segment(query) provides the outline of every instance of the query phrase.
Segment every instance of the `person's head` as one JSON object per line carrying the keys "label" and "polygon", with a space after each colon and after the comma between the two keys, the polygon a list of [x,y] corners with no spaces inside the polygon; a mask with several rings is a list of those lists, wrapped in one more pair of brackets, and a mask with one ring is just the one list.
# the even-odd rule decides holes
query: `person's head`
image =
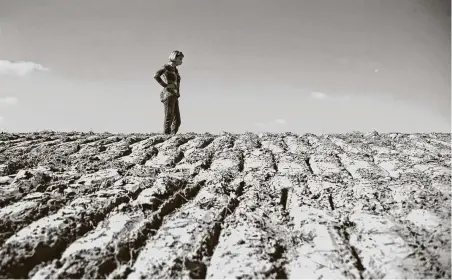
{"label": "person's head", "polygon": [[182,61],[184,57],[184,54],[181,52],[177,50],[175,50],[170,54],[169,59],[170,61],[175,63],[178,66],[182,64]]}

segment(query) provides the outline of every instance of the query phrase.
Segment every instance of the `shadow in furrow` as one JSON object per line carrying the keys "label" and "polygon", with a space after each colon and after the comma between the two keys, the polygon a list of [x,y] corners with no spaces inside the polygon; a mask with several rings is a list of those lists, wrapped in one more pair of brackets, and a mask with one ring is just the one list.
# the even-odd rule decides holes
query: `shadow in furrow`
{"label": "shadow in furrow", "polygon": [[240,152],[240,155],[238,167],[240,173],[243,172],[245,163],[245,159],[244,154],[243,152]]}
{"label": "shadow in furrow", "polygon": [[333,198],[331,192],[328,196],[329,206],[330,204],[330,209],[334,211],[335,209]]}
{"label": "shadow in furrow", "polygon": [[282,188],[281,192],[281,196],[280,203],[282,205],[283,211],[286,211],[288,198],[288,189],[286,188]]}
{"label": "shadow in furrow", "polygon": [[230,200],[228,204],[221,212],[220,218],[215,224],[212,230],[206,239],[202,241],[200,248],[191,258],[185,258],[184,263],[185,267],[189,270],[189,276],[194,279],[205,279],[207,272],[207,262],[212,256],[219,241],[220,236],[224,222],[227,217],[234,212],[239,203],[239,199],[243,194],[245,186],[245,182],[241,181],[235,192],[235,197]]}
{"label": "shadow in furrow", "polygon": [[185,155],[183,151],[179,151],[179,152],[174,159],[174,160],[171,166],[174,167],[183,159]]}
{"label": "shadow in furrow", "polygon": [[114,160],[115,160],[122,157],[129,156],[131,153],[132,155],[132,149],[129,145],[126,150],[125,148],[125,150],[120,152],[117,156],[115,156]]}
{"label": "shadow in furrow", "polygon": [[281,262],[286,251],[287,251],[285,247],[280,244],[276,244],[275,247],[275,251],[271,254],[270,255],[270,259],[273,264],[274,264],[273,269],[272,269],[267,273],[266,278],[271,277],[269,276],[274,275],[276,279],[288,279],[288,277],[285,269],[283,264]]}
{"label": "shadow in furrow", "polygon": [[355,247],[351,245],[350,244],[350,237],[347,228],[348,228],[354,225],[349,221],[347,221],[339,227],[335,227],[336,232],[337,231],[344,241],[344,243],[348,246],[350,253],[352,256],[354,260],[353,264],[359,272],[360,279],[364,279],[363,274],[366,269],[365,268],[363,264]]}
{"label": "shadow in furrow", "polygon": [[311,158],[309,157],[305,159],[305,162],[310,173],[311,174],[313,175],[314,173],[310,162]]}
{"label": "shadow in furrow", "polygon": [[[111,274],[117,267],[116,261],[123,263],[133,263],[136,259],[142,247],[145,246],[148,239],[154,235],[161,226],[164,218],[178,209],[195,197],[203,186],[206,184],[204,180],[197,183],[189,185],[185,188],[171,196],[168,200],[164,201],[159,209],[153,213],[149,220],[140,232],[139,237],[132,241],[121,246],[115,258],[108,260],[112,263],[105,265],[102,274],[107,275]],[[123,279],[127,277],[127,275],[131,273],[131,266],[130,266],[119,275],[115,275],[114,278],[118,278]]]}
{"label": "shadow in furrow", "polygon": [[339,158],[338,154],[335,154],[335,157],[340,165],[342,171],[346,173],[351,179],[354,179],[353,175],[350,172],[345,166],[342,161],[340,157]]}
{"label": "shadow in furrow", "polygon": [[143,157],[138,164],[140,165],[144,165],[147,161],[154,157],[158,155],[158,149],[154,147],[151,147],[151,149],[145,152],[145,153]]}
{"label": "shadow in furrow", "polygon": [[209,138],[206,140],[201,143],[203,144],[201,144],[196,148],[200,149],[203,149],[207,147],[213,142],[215,138],[211,137],[212,138]]}

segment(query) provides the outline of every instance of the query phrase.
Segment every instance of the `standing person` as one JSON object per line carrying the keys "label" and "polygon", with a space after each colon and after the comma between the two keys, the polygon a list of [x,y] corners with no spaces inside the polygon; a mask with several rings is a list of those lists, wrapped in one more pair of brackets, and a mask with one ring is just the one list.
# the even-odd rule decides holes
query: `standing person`
{"label": "standing person", "polygon": [[180,126],[181,122],[178,98],[180,97],[180,81],[181,79],[177,67],[181,65],[184,57],[183,53],[175,49],[169,56],[169,62],[165,64],[162,68],[158,70],[154,76],[154,78],[163,88],[160,94],[160,99],[164,106],[164,134],[176,134]]}

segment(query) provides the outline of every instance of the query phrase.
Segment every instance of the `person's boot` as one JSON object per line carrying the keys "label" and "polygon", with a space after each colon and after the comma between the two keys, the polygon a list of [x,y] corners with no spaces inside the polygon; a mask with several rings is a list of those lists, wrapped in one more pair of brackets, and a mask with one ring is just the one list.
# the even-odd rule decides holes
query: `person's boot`
{"label": "person's boot", "polygon": [[173,125],[172,127],[171,125],[171,132],[170,133],[174,135],[175,133],[176,135],[178,131],[178,127]]}

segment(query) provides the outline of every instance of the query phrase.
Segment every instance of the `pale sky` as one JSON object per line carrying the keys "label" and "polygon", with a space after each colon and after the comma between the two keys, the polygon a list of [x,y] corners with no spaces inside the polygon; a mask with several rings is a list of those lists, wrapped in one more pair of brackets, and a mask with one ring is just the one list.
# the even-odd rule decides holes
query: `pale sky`
{"label": "pale sky", "polygon": [[451,66],[450,1],[440,0],[194,0],[187,1],[175,0],[0,0],[0,130],[12,132],[27,132],[47,129],[57,131],[162,132],[163,126],[163,105],[159,99],[160,87],[153,78],[154,72],[167,62],[170,52],[177,49],[185,53],[184,64],[178,68],[182,77],[180,104],[182,123],[180,132],[258,132],[331,133],[357,131],[402,132],[451,132]]}

